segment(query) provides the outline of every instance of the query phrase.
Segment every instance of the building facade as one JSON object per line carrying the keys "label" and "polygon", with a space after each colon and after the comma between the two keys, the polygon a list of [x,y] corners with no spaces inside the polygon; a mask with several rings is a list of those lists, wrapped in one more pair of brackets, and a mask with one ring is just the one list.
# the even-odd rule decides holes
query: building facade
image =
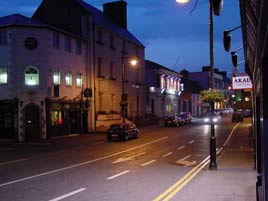
{"label": "building facade", "polygon": [[268,23],[267,18],[268,2],[264,0],[240,0],[241,25],[242,27],[243,42],[245,62],[245,70],[251,78],[253,85],[253,138],[255,142],[255,165],[257,173],[256,186],[256,190],[257,194],[256,199],[258,201],[268,201],[268,151],[267,147],[268,143],[268,104],[267,106],[268,98],[267,87],[268,85],[267,80],[268,70]]}
{"label": "building facade", "polygon": [[[119,24],[114,21],[114,16],[106,14],[84,2],[75,0],[69,1],[61,1],[45,0],[40,5],[31,19],[20,15],[5,16],[0,18],[0,102],[0,120],[1,138],[10,138],[20,141],[38,139],[44,139],[58,135],[64,135],[74,133],[84,133],[102,128],[114,121],[121,121],[121,110],[120,106],[123,82],[122,76],[124,68],[125,77],[124,82],[125,92],[128,98],[127,117],[143,115],[145,110],[145,97],[141,94],[145,94],[144,80],[145,76],[144,63],[144,46],[126,29],[126,15],[123,19],[124,24]],[[117,2],[107,3],[104,7],[107,13],[115,13],[126,14],[126,4],[123,0]],[[139,59],[139,65],[135,68],[131,67],[128,61],[132,55]],[[112,12],[118,9],[123,12]]]}
{"label": "building facade", "polygon": [[180,96],[182,92],[183,88],[181,81],[182,75],[176,72],[149,60],[146,60],[146,83],[147,87],[146,100],[146,113],[158,116],[159,118],[163,118],[167,115],[178,115],[179,111],[179,104]]}

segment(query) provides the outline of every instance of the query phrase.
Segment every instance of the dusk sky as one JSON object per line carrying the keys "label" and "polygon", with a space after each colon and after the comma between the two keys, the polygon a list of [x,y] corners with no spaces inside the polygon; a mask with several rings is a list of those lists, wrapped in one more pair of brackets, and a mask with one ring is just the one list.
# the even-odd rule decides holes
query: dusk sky
{"label": "dusk sky", "polygon": [[[177,71],[184,69],[191,71],[201,71],[201,66],[209,66],[209,49],[208,4],[209,0],[199,0],[196,8],[192,14],[189,14],[193,7],[195,0],[191,0],[187,5],[180,5],[173,0],[127,0],[128,6],[128,30],[136,36],[145,46],[145,58],[171,69]],[[239,0],[224,0],[221,16],[214,16],[214,48],[215,68],[231,73],[233,69],[231,58],[231,54],[225,51],[223,45],[223,31],[227,29],[231,29],[241,24],[240,17]],[[42,0],[10,0],[8,1],[1,1],[0,8],[0,16],[10,15],[16,13],[31,17],[34,12]],[[231,32],[232,38],[232,42],[231,51],[236,49],[242,46],[242,40],[241,29]],[[102,4],[111,1],[107,0],[86,0],[84,1],[101,10],[102,10]],[[239,62],[243,61],[243,52],[241,49],[238,53]],[[244,71],[244,61],[239,66],[239,72]]]}

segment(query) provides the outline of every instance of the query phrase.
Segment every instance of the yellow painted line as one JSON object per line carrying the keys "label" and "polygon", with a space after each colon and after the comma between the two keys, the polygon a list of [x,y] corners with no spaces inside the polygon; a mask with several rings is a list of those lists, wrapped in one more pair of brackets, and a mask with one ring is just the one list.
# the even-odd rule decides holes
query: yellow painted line
{"label": "yellow painted line", "polygon": [[171,186],[164,192],[154,199],[153,201],[159,201],[165,197],[174,190],[185,180],[192,174],[201,166],[202,166],[202,164],[208,160],[210,156],[207,157],[200,163],[192,169],[179,180]]}
{"label": "yellow painted line", "polygon": [[[210,162],[209,158],[211,157],[209,156],[207,156],[203,161],[193,168],[179,180],[171,186],[165,191],[153,200],[154,201],[168,201],[173,197],[186,185]],[[241,123],[239,123],[234,126],[225,142],[221,148],[217,148],[216,151],[217,155],[218,154],[222,151],[224,146],[228,143],[235,130],[239,125]]]}

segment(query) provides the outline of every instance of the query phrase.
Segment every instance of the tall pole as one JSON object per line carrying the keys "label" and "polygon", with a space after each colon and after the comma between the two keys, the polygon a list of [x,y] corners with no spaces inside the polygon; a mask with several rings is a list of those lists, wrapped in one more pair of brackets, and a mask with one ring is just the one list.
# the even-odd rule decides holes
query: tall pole
{"label": "tall pole", "polygon": [[[214,55],[213,36],[213,20],[212,5],[211,0],[209,0],[209,29],[210,47],[210,89],[213,90],[214,88]],[[211,127],[210,146],[210,162],[209,167],[211,170],[215,170],[217,169],[216,154],[216,145],[215,126],[213,120],[213,118],[211,120]],[[214,114],[214,101],[211,101],[211,112],[212,118]]]}
{"label": "tall pole", "polygon": [[124,56],[122,52],[122,90],[121,99],[121,103],[122,115],[123,123],[125,123],[125,92],[124,88],[125,76],[125,71]]}

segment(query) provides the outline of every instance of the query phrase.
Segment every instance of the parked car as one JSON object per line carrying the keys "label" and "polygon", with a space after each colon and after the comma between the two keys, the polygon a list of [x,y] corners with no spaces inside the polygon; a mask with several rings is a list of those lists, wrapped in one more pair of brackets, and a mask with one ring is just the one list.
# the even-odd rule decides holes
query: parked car
{"label": "parked car", "polygon": [[206,124],[211,124],[213,122],[215,124],[217,124],[220,120],[220,115],[216,114],[218,113],[213,113],[213,114],[210,112],[208,112],[204,114],[203,118],[203,122]]}
{"label": "parked car", "polygon": [[186,124],[191,123],[192,119],[191,113],[189,112],[181,112],[179,115],[179,117],[183,119],[185,123]]}
{"label": "parked car", "polygon": [[164,120],[164,124],[166,127],[169,126],[179,126],[184,124],[184,120],[179,117],[176,115],[169,115],[167,116],[166,116]]}
{"label": "parked car", "polygon": [[107,140],[107,141],[111,141],[113,137],[119,138],[121,140],[127,141],[130,137],[134,138],[138,138],[140,134],[140,130],[137,128],[135,124],[131,123],[119,123],[117,124],[112,124],[109,128],[106,134]]}
{"label": "parked car", "polygon": [[237,122],[243,121],[244,117],[242,112],[236,111],[238,112],[233,112],[232,117],[232,122],[236,122],[239,121]]}

